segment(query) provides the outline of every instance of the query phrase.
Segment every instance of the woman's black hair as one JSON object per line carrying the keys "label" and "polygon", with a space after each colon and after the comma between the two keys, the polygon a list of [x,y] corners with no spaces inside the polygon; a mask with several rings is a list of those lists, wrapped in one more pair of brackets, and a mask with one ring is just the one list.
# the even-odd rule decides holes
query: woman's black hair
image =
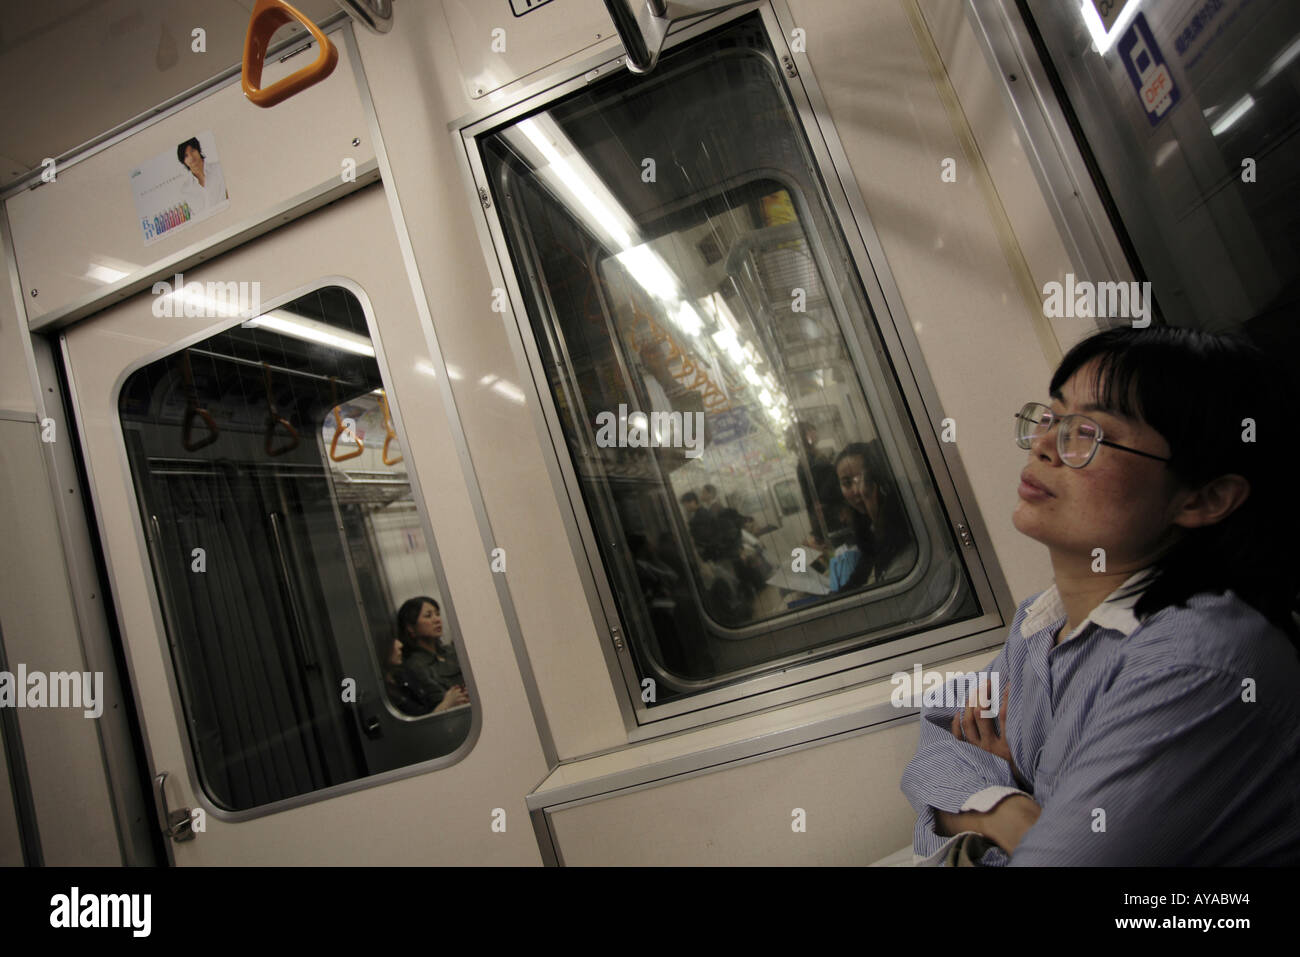
{"label": "woman's black hair", "polygon": [[864,582],[873,570],[878,576],[883,575],[891,563],[907,548],[911,541],[906,514],[891,471],[879,440],[850,443],[837,456],[834,463],[837,473],[839,464],[847,458],[856,457],[862,461],[864,477],[878,488],[879,509],[876,522],[853,509],[853,529],[865,554],[859,566],[862,575],[855,574],[847,584],[853,585]]}
{"label": "woman's black hair", "polygon": [[1291,431],[1284,372],[1246,339],[1172,327],[1118,327],[1079,342],[1064,356],[1049,384],[1054,395],[1080,370],[1092,362],[1098,405],[1148,425],[1166,439],[1171,449],[1169,469],[1182,486],[1194,488],[1225,474],[1241,475],[1251,484],[1248,499],[1221,523],[1183,530],[1178,541],[1155,562],[1156,577],[1133,608],[1140,621],[1168,606],[1182,606],[1196,593],[1220,594],[1229,589],[1296,640],[1296,627],[1291,615],[1300,579],[1296,548],[1297,511],[1284,495],[1289,470],[1286,451]]}
{"label": "woman's black hair", "polygon": [[182,165],[185,166],[185,153],[187,148],[192,146],[199,154],[201,158],[205,158],[199,141],[197,137],[192,137],[178,145],[177,150],[177,156]]}
{"label": "woman's black hair", "polygon": [[414,631],[425,602],[431,604],[440,612],[440,605],[434,598],[426,596],[416,596],[405,601],[401,606],[397,614],[397,639],[402,642],[404,650],[413,640],[407,630]]}

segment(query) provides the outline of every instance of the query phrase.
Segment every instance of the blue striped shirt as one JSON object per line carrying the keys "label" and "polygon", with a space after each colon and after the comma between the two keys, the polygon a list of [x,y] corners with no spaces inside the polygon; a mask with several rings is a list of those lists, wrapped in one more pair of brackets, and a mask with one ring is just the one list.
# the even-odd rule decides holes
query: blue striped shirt
{"label": "blue striped shirt", "polygon": [[[998,718],[1027,790],[1020,790],[1006,761],[951,734],[953,707],[923,707],[919,749],[905,770],[901,787],[918,814],[912,850],[930,863],[940,859],[953,839],[937,834],[934,811],[990,810],[1009,793],[1029,794],[1043,810],[1010,857],[994,846],[980,860],[985,865],[1232,865],[1300,863],[1300,658],[1285,636],[1233,593],[1196,595],[1182,608],[1167,607],[1140,624],[1131,612],[1138,596],[1115,597],[1147,574],[1141,571],[1103,602],[1063,642],[1054,643],[1067,617],[1055,586],[1019,606],[1006,643],[989,668],[1009,690],[1007,712]],[[950,687],[959,702],[964,682],[954,679]]]}

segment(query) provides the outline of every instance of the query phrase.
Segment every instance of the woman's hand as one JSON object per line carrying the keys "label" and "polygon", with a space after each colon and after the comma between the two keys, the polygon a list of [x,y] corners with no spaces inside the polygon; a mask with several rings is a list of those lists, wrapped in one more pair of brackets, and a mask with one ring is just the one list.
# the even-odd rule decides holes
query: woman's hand
{"label": "woman's hand", "polygon": [[1024,781],[1017,770],[1007,738],[1009,685],[1003,691],[999,712],[1002,719],[1002,727],[1000,735],[992,717],[986,717],[980,714],[981,709],[978,704],[970,705],[954,714],[951,730],[954,736],[1007,761],[1014,779],[1018,785],[1027,790]]}
{"label": "woman's hand", "polygon": [[936,809],[935,814],[938,835],[953,836],[967,831],[971,831],[981,834],[1003,849],[1008,855],[1012,855],[1025,834],[1036,822],[1043,809],[1032,799],[1023,795],[1011,795],[1001,800],[992,810],[985,812],[970,811],[960,812],[947,812]]}
{"label": "woman's hand", "polygon": [[455,686],[447,691],[444,695],[441,702],[433,709],[435,713],[442,712],[461,705],[468,704],[469,700],[467,693],[463,686]]}

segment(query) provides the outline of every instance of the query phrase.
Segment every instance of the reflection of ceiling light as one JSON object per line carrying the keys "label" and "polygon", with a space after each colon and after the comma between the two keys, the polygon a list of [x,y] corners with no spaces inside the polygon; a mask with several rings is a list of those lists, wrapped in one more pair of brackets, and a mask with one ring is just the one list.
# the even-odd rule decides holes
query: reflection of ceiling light
{"label": "reflection of ceiling light", "polygon": [[1268,82],[1285,68],[1300,52],[1300,38],[1297,38],[1280,53],[1270,64],[1269,68],[1260,81],[1260,85]]}
{"label": "reflection of ceiling light", "polygon": [[745,354],[738,341],[734,332],[728,328],[723,328],[713,333],[711,337],[718,346],[725,351],[733,363],[738,367],[744,364],[746,360]]}
{"label": "reflection of ceiling light", "polygon": [[1160,147],[1157,151],[1154,158],[1154,165],[1158,167],[1162,165],[1179,150],[1179,143],[1175,140],[1171,140]]}
{"label": "reflection of ceiling light", "polygon": [[[426,360],[417,360],[415,363],[415,369],[420,372],[433,378],[437,378],[437,372],[434,366]],[[463,378],[459,369],[453,365],[449,364],[446,366],[448,378],[459,381]]]}
{"label": "reflection of ceiling light", "polygon": [[1109,31],[1106,30],[1091,0],[1083,0],[1080,11],[1084,21],[1088,28],[1094,45],[1099,55],[1103,55],[1108,51],[1135,16],[1140,6],[1139,0],[1129,0]]}
{"label": "reflection of ceiling light", "polygon": [[[551,139],[562,140],[572,146],[554,121],[546,117],[534,117],[522,121],[516,126],[539,151],[559,185],[588,212],[600,230],[612,241],[615,248],[625,249],[633,244],[631,232],[635,228],[630,219],[582,158],[574,151],[572,160],[560,153]],[[597,197],[592,186],[606,194],[606,198]],[[545,123],[551,136],[540,125]],[[584,168],[575,170],[575,163]]]}
{"label": "reflection of ceiling light", "polygon": [[703,321],[690,303],[682,301],[677,310],[674,319],[679,328],[693,337],[698,336],[703,329]]}
{"label": "reflection of ceiling light", "polygon": [[617,254],[616,258],[648,294],[664,302],[673,302],[680,299],[680,288],[676,277],[661,257],[651,249],[648,244],[642,244]]}
{"label": "reflection of ceiling light", "polygon": [[761,385],[761,381],[756,370],[752,364],[746,366],[743,370],[743,375],[749,383],[757,387]]}
{"label": "reflection of ceiling light", "polygon": [[1253,98],[1248,94],[1227,109],[1225,113],[1210,126],[1212,135],[1217,136],[1224,132],[1232,126],[1247,112],[1256,104]]}
{"label": "reflection of ceiling light", "polygon": [[501,380],[491,386],[492,390],[507,399],[518,404],[523,404],[525,400],[525,395],[521,390],[511,383]]}
{"label": "reflection of ceiling light", "polygon": [[91,279],[106,284],[111,284],[128,275],[128,273],[117,269],[96,263],[91,265],[85,274],[85,278]]}
{"label": "reflection of ceiling light", "polygon": [[318,321],[277,310],[273,311],[243,323],[243,328],[265,328],[294,338],[327,346],[342,351],[374,358],[375,352],[369,340],[362,336]]}

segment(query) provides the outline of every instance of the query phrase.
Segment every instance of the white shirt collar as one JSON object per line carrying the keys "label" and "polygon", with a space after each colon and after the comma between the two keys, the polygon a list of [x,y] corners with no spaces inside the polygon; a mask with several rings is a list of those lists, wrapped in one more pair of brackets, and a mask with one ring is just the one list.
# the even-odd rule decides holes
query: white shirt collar
{"label": "white shirt collar", "polygon": [[[1087,617],[1062,640],[1069,640],[1077,636],[1091,623],[1103,628],[1115,630],[1127,637],[1138,627],[1139,622],[1132,610],[1149,584],[1154,570],[1148,567],[1132,575],[1089,613]],[[1067,613],[1057,587],[1054,582],[1051,587],[1038,596],[1027,609],[1021,629],[1022,634],[1033,634],[1066,617]],[[1143,583],[1143,587],[1124,597],[1117,597],[1139,582]]]}

